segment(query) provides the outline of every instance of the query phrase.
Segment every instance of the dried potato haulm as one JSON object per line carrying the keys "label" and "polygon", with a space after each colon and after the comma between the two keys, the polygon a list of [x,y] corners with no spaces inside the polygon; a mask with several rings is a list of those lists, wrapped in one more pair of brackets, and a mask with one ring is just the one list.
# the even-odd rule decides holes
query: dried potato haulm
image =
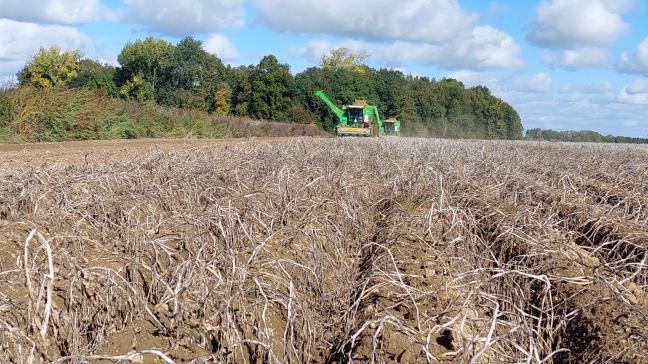
{"label": "dried potato haulm", "polygon": [[648,348],[648,149],[640,146],[401,139],[290,139],[140,150],[127,158],[128,145],[108,153],[80,152],[81,158],[59,155],[39,164],[17,155],[0,163],[0,362],[87,362],[91,361],[268,363],[337,362],[598,362],[641,363]]}

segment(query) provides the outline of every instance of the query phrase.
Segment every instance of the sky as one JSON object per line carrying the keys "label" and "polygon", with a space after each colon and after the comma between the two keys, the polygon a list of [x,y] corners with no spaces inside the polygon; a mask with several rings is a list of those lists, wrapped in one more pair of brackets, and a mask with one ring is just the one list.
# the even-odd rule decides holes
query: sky
{"label": "sky", "polygon": [[57,45],[65,49],[80,49],[86,57],[117,65],[117,56],[126,42],[153,36],[176,42],[188,34],[202,40],[205,49],[232,65],[255,64],[266,54],[274,54],[295,73],[318,64],[318,60],[332,49],[342,47],[369,53],[369,66],[398,69],[407,74],[437,79],[456,78],[468,86],[485,85],[497,96],[514,106],[521,116],[524,128],[548,128],[556,130],[594,130],[605,134],[648,137],[648,0],[497,0],[328,0],[324,1],[290,0],[0,0],[0,80],[13,80],[15,74],[39,48]]}

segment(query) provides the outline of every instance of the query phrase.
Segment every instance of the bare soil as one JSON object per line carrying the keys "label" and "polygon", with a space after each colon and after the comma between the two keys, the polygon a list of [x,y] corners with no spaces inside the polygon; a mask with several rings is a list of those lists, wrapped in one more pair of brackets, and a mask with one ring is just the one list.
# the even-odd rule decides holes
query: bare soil
{"label": "bare soil", "polygon": [[523,362],[573,363],[590,362],[643,363],[648,345],[648,148],[642,146],[433,140],[397,138],[365,139],[275,138],[247,140],[146,140],[0,145],[0,362],[134,362],[319,363],[374,362],[397,363],[455,362],[478,363]]}
{"label": "bare soil", "polygon": [[258,137],[254,138],[188,139],[131,139],[79,141],[63,142],[26,143],[18,144],[0,144],[0,166],[5,165],[10,166],[15,163],[24,163],[33,165],[57,163],[57,162],[84,163],[93,157],[106,158],[117,160],[124,159],[146,153],[164,151],[184,150],[199,147],[206,147],[219,144],[234,145],[241,143],[258,142],[276,142],[289,140],[289,137]]}

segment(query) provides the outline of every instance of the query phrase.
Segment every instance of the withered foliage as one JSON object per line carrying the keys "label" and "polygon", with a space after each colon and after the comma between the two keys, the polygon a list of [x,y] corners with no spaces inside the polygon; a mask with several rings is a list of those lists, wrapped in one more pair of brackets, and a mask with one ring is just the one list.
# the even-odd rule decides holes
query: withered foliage
{"label": "withered foliage", "polygon": [[36,168],[9,161],[0,164],[0,362],[8,363],[119,361],[260,363],[355,362],[579,363],[584,362],[638,363],[645,359],[648,339],[648,253],[648,148],[638,146],[396,139],[299,139],[276,142],[249,142],[143,154],[118,160],[92,154],[82,163],[52,163]]}

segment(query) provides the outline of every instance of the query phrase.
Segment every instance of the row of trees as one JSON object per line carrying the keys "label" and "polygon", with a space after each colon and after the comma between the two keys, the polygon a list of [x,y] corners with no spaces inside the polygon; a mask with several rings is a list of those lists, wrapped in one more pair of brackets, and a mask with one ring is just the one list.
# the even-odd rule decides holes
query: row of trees
{"label": "row of trees", "polygon": [[623,143],[644,144],[648,143],[648,138],[625,137],[623,136],[603,135],[594,131],[557,131],[546,129],[534,128],[526,131],[526,138],[532,140],[562,141],[565,142],[588,142]]}
{"label": "row of trees", "polygon": [[148,38],[126,44],[118,56],[119,67],[115,67],[82,58],[79,52],[62,52],[59,48],[42,49],[18,75],[19,84],[40,87],[65,87],[99,89],[115,97],[189,109],[195,109],[221,115],[230,115],[285,122],[316,123],[328,130],[334,130],[335,116],[313,95],[316,90],[324,90],[335,103],[342,105],[351,103],[356,99],[364,99],[377,106],[385,117],[397,116],[402,120],[403,130],[409,134],[426,136],[513,139],[522,138],[522,126],[518,114],[510,105],[495,97],[484,87],[465,88],[462,83],[452,79],[435,80],[424,77],[413,77],[391,69],[374,69],[364,65],[367,54],[354,54],[345,49],[338,49],[323,57],[320,66],[310,68],[296,75],[292,74],[288,65],[280,63],[274,55],[265,56],[258,64],[236,67],[225,65],[217,56],[207,53],[199,40],[188,37],[173,45],[162,39]]}

